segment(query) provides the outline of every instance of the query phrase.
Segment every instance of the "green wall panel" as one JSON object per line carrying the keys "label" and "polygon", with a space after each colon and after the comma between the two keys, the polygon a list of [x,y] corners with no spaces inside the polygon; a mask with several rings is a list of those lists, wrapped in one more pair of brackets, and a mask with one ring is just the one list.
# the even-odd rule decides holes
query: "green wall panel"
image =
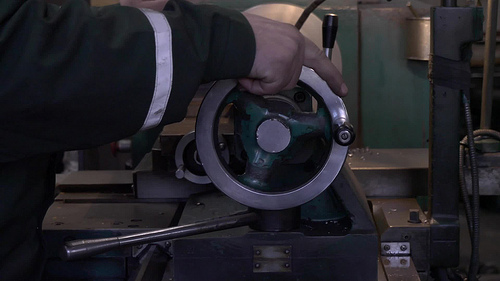
{"label": "green wall panel", "polygon": [[380,5],[371,5],[374,7],[360,8],[361,27],[361,112],[363,128],[362,133],[365,146],[376,148],[414,148],[427,146],[429,119],[429,83],[427,78],[428,66],[427,62],[406,60],[405,55],[406,29],[405,18],[409,15],[406,7],[397,8],[377,7]]}

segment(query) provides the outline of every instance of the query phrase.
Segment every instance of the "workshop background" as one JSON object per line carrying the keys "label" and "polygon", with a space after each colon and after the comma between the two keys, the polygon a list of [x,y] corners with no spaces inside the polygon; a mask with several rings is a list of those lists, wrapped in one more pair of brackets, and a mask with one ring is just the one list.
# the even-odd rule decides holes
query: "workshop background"
{"label": "workshop background", "polygon": [[[351,122],[357,133],[356,141],[350,148],[346,161],[362,184],[368,198],[417,198],[424,208],[428,189],[427,182],[429,135],[430,94],[428,55],[430,47],[430,7],[440,6],[440,1],[372,0],[327,0],[312,14],[321,19],[325,13],[335,12],[339,18],[336,52],[341,55],[333,60],[341,69],[350,94],[344,99]],[[66,173],[58,175],[59,186],[72,186],[76,182],[98,181],[98,177],[90,178],[71,172],[80,171],[133,170],[152,145],[149,135],[139,134],[112,144],[89,150],[67,153],[65,157]],[[480,254],[482,266],[483,280],[500,280],[500,244],[498,240],[500,236],[500,159],[499,155],[489,162],[485,175],[490,178],[481,180],[481,235]],[[484,40],[472,44],[471,73],[471,105],[474,128],[479,128],[480,124],[485,45]],[[250,0],[194,0],[190,2],[214,4],[243,11],[260,5],[283,4],[304,8],[311,3],[304,0],[282,1]],[[491,109],[491,129],[500,131],[500,78],[498,65],[500,57],[496,54]],[[464,213],[461,206],[460,270],[467,271],[470,253],[470,245]],[[200,90],[188,111],[188,117],[195,117],[205,91]],[[459,6],[487,5],[489,1],[458,1]],[[91,5],[100,6],[118,3],[114,0],[90,0]],[[462,137],[466,136],[465,120],[456,120],[461,123]],[[127,173],[123,181],[126,185],[132,180]],[[497,26],[497,34],[500,27],[500,22]],[[498,46],[494,54],[499,53]],[[48,220],[47,225],[54,224]],[[486,7],[484,13],[486,19]]]}

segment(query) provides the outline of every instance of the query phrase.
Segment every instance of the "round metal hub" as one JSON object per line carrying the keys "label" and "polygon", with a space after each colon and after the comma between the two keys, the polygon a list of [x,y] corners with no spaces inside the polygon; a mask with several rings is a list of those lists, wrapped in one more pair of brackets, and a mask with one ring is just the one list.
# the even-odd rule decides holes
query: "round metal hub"
{"label": "round metal hub", "polygon": [[291,136],[289,128],[277,119],[268,119],[261,123],[258,128],[256,133],[257,137],[257,142],[260,147],[267,152],[272,153],[277,153],[282,151],[288,146],[290,142]]}

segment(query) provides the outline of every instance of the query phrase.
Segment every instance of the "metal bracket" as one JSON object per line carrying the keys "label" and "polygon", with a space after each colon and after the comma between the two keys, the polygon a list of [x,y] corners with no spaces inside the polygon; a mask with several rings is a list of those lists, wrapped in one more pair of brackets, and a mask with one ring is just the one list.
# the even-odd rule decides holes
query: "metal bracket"
{"label": "metal bracket", "polygon": [[411,260],[410,262],[410,257],[400,256],[390,256],[388,257],[383,257],[382,260],[384,267],[389,268],[409,268],[410,266]]}
{"label": "metal bracket", "polygon": [[288,245],[271,245],[269,246],[253,246],[253,273],[276,272],[292,272],[292,246]]}
{"label": "metal bracket", "polygon": [[[148,250],[148,244],[140,244],[142,245],[133,246],[132,249],[132,256],[135,257],[141,256],[143,253],[144,252]],[[171,244],[170,240],[164,240],[166,241],[162,241],[151,243],[150,243],[167,250],[170,248]]]}
{"label": "metal bracket", "polygon": [[410,243],[408,242],[382,242],[381,245],[381,256],[409,256],[410,254]]}

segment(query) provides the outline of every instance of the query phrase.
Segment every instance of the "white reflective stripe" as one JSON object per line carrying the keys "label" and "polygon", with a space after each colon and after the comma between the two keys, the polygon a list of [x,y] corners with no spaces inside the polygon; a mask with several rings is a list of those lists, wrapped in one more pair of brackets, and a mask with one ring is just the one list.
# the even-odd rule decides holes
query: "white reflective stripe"
{"label": "white reflective stripe", "polygon": [[164,14],[148,9],[140,9],[148,19],[154,31],[156,51],[156,70],[155,87],[150,107],[147,115],[141,130],[143,130],[157,126],[163,118],[169,99],[172,87],[173,77],[172,43],[172,34],[170,26]]}

